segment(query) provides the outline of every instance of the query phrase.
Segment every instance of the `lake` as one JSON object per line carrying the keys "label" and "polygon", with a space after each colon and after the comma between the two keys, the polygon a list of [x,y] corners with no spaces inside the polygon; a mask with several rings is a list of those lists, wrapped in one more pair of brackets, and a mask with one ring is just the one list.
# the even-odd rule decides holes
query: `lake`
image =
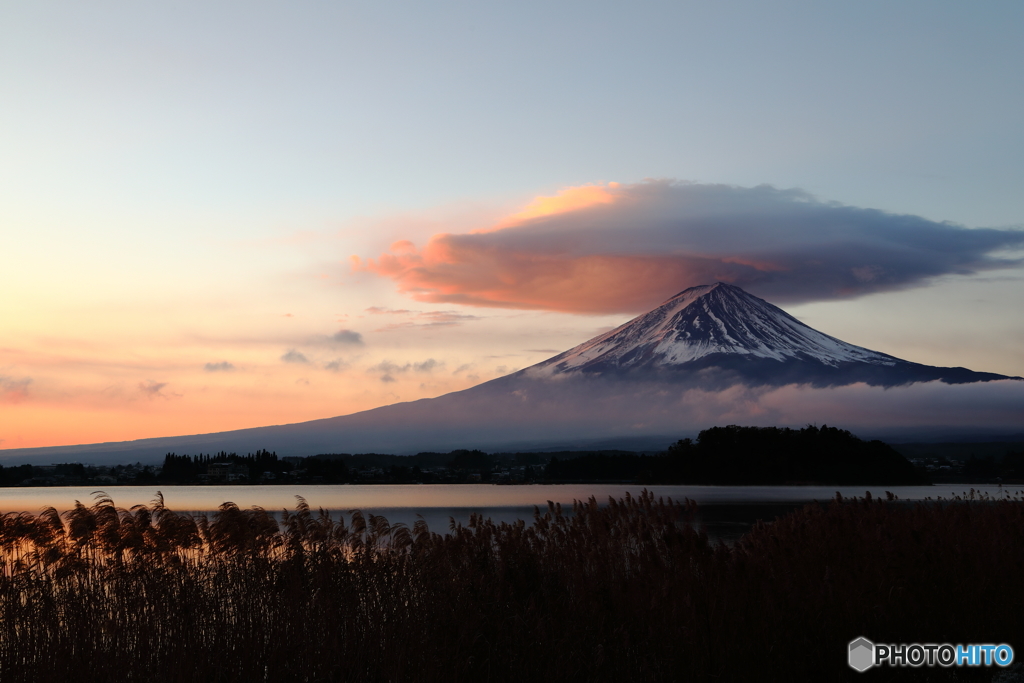
{"label": "lake", "polygon": [[[337,516],[353,509],[384,516],[392,523],[401,522],[411,526],[420,514],[434,532],[447,532],[450,517],[465,525],[471,513],[479,513],[496,521],[532,520],[534,505],[544,509],[549,499],[571,510],[572,500],[585,500],[594,495],[601,504],[610,497],[621,498],[628,492],[635,495],[645,488],[657,495],[678,500],[689,498],[698,502],[700,519],[712,537],[730,540],[739,537],[759,519],[767,521],[809,502],[830,500],[838,490],[844,497],[864,496],[866,491],[883,499],[887,490],[907,501],[963,496],[970,490],[970,485],[956,484],[900,487],[770,486],[649,486],[612,484],[538,485],[438,484],[430,485],[280,485],[112,486],[105,489],[119,508],[150,503],[161,490],[168,508],[180,512],[211,512],[227,500],[243,508],[259,506],[271,511],[294,510],[296,494],[305,498],[314,510],[321,507]],[[97,486],[84,487],[22,487],[0,488],[0,513],[25,511],[34,513],[49,505],[62,512],[73,507],[76,500],[91,506]],[[1003,489],[992,486],[984,488],[991,496],[1003,495]],[[1018,489],[1007,488],[1014,495]]]}

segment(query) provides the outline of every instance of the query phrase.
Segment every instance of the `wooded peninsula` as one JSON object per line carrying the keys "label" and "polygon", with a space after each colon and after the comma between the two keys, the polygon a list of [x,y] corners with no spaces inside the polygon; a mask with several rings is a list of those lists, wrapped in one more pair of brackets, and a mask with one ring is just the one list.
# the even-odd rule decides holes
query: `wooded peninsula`
{"label": "wooded peninsula", "polygon": [[880,441],[865,441],[840,428],[809,426],[799,430],[773,427],[744,427],[734,425],[703,430],[695,440],[681,439],[660,453],[615,450],[519,452],[486,453],[480,450],[456,450],[445,453],[423,452],[413,455],[328,453],[299,457],[278,457],[277,453],[263,449],[255,453],[166,454],[162,465],[127,464],[112,466],[73,464],[0,466],[0,486],[118,485],[275,484],[554,483],[619,483],[708,485],[910,485],[949,481],[982,482],[1024,482],[1024,447],[1015,452],[1009,443],[998,461],[993,455],[956,460],[917,449],[911,461],[893,447]]}

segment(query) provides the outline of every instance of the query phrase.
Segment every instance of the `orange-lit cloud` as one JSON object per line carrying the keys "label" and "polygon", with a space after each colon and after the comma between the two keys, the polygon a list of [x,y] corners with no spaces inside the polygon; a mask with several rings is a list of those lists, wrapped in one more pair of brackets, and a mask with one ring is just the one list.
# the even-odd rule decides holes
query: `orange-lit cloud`
{"label": "orange-lit cloud", "polygon": [[1021,264],[1021,260],[993,256],[998,250],[1024,245],[1024,230],[970,229],[911,216],[821,202],[800,191],[655,181],[631,185],[584,186],[535,200],[525,210],[489,229],[459,234],[437,233],[420,249],[406,239],[397,242],[376,260],[353,257],[354,268],[394,279],[400,291],[424,302],[585,313],[634,313],[655,306],[686,287],[718,281],[734,283],[780,303],[823,300],[923,285],[931,278]]}
{"label": "orange-lit cloud", "polygon": [[617,200],[616,190],[621,187],[619,183],[610,183],[606,186],[592,185],[566,188],[560,191],[554,196],[543,196],[535,198],[526,208],[503,221],[493,228],[479,231],[484,232],[519,225],[532,219],[575,211],[597,205],[610,204]]}

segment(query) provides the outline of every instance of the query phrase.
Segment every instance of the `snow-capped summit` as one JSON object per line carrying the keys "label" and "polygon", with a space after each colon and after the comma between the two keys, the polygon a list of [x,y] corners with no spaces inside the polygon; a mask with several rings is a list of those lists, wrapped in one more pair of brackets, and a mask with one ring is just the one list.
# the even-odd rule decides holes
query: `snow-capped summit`
{"label": "snow-capped summit", "polygon": [[525,377],[540,378],[571,374],[599,375],[648,374],[668,375],[715,368],[761,383],[784,383],[843,384],[857,381],[887,385],[938,379],[952,383],[1000,378],[986,373],[975,373],[962,368],[932,368],[844,342],[811,328],[779,308],[735,286],[720,282],[686,289],[654,309],[617,328],[523,371]]}
{"label": "snow-capped summit", "polygon": [[552,372],[585,371],[678,365],[716,354],[732,354],[779,361],[790,359],[814,361],[835,367],[843,362],[862,362],[893,366],[899,359],[841,341],[811,328],[779,308],[732,285],[719,283],[686,289],[656,308],[605,334],[601,335],[540,364],[537,369],[550,368]]}

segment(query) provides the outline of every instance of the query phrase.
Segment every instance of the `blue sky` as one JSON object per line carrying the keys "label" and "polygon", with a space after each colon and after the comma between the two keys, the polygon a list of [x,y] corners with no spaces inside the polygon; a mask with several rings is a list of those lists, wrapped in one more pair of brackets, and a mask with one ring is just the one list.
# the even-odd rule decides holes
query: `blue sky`
{"label": "blue sky", "polygon": [[[540,360],[630,317],[628,313],[508,308],[417,300],[390,278],[353,268],[351,257],[378,259],[401,239],[422,250],[434,235],[494,229],[539,200],[582,187],[633,186],[650,179],[801,191],[821,201],[975,228],[1019,229],[1024,221],[1024,86],[1022,82],[1024,6],[1014,2],[708,3],[224,3],[32,2],[0,6],[0,250],[3,254],[0,344],[0,448],[191,433],[324,417],[458,389]],[[883,291],[789,304],[786,309],[829,334],[910,360],[1024,375],[1024,316],[1019,311],[1021,268],[1010,265],[999,269],[952,271]],[[342,328],[360,334],[359,344],[327,342]],[[1008,260],[1022,256],[1009,247],[996,255]]]}

